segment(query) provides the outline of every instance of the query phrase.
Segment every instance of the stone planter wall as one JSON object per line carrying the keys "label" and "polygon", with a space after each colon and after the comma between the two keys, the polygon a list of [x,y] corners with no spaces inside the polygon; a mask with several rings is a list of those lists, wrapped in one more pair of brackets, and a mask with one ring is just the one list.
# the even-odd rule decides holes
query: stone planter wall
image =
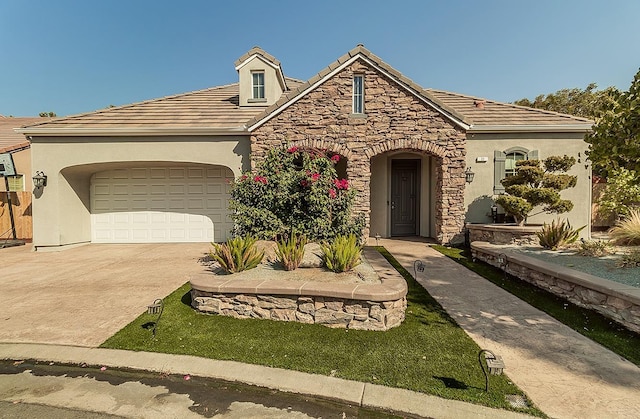
{"label": "stone planter wall", "polygon": [[363,330],[386,330],[400,325],[405,318],[406,302],[405,298],[393,301],[376,302],[314,296],[283,296],[261,295],[231,294],[218,294],[204,291],[192,290],[192,306],[202,312],[222,315],[238,318],[258,318],[283,321],[292,321],[311,324],[320,324],[330,327]]}
{"label": "stone planter wall", "polygon": [[466,227],[468,229],[470,242],[487,242],[492,244],[503,245],[510,244],[521,245],[538,244],[538,239],[535,234],[540,230],[542,226],[520,226],[512,224],[467,224]]}
{"label": "stone planter wall", "polygon": [[[508,273],[521,279],[553,293],[580,306],[594,310],[636,332],[640,334],[640,289],[604,279],[557,265],[549,263],[495,246],[488,243],[476,242],[471,245],[473,257],[504,270]],[[502,264],[497,260],[502,257]]]}

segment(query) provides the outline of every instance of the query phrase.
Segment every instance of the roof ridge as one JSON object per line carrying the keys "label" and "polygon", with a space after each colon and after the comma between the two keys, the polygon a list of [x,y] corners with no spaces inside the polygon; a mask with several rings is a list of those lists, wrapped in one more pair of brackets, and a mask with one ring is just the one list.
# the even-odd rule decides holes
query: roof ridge
{"label": "roof ridge", "polygon": [[483,97],[470,95],[454,92],[438,89],[429,88],[425,90],[429,90],[454,96],[467,98],[477,100],[482,100],[488,103],[493,103],[518,109],[521,109],[529,112],[533,112],[546,114],[553,115],[569,119],[574,119],[589,123],[593,123],[594,121],[587,118],[577,116],[565,113],[558,112],[537,108],[513,104],[514,103],[505,102],[489,99]]}
{"label": "roof ridge", "polygon": [[[230,87],[240,83],[236,82],[223,85],[210,87],[202,89],[171,95],[150,99],[118,106],[110,107],[87,112],[67,116],[55,119],[55,122],[64,122],[73,120],[82,117],[90,115],[98,115],[114,111],[125,109],[130,107],[148,104],[154,102],[173,99],[197,93]],[[53,121],[51,120],[40,123],[32,124],[27,126],[31,127],[40,126]]]}

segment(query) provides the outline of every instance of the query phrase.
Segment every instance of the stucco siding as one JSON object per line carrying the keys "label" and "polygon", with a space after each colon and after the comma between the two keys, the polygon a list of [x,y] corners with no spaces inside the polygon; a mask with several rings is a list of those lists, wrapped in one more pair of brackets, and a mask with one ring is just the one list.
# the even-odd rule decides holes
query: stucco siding
{"label": "stucco siding", "polygon": [[34,138],[32,142],[32,163],[34,170],[42,170],[48,177],[48,183],[45,188],[34,195],[33,205],[34,219],[34,246],[58,246],[91,241],[89,189],[91,175],[99,171],[129,167],[139,164],[165,166],[169,165],[200,164],[225,166],[232,170],[235,177],[250,167],[249,158],[249,137],[212,137],[118,138],[72,138]]}
{"label": "stucco siding", "polygon": [[[518,147],[530,150],[537,150],[540,161],[552,155],[566,155],[574,157],[577,162],[569,173],[578,177],[576,187],[561,192],[562,198],[571,200],[574,204],[574,210],[559,216],[569,219],[573,226],[578,227],[586,225],[583,235],[587,236],[590,225],[591,187],[591,166],[586,159],[585,152],[588,148],[588,144],[583,141],[584,134],[578,133],[546,134],[468,134],[467,151],[467,166],[472,168],[475,175],[473,182],[466,186],[465,194],[466,222],[483,223],[491,222],[490,209],[494,195],[494,151],[502,151]],[[541,213],[537,207],[526,222],[536,224],[552,221],[558,215]],[[475,159],[487,157],[487,162],[479,162]]]}

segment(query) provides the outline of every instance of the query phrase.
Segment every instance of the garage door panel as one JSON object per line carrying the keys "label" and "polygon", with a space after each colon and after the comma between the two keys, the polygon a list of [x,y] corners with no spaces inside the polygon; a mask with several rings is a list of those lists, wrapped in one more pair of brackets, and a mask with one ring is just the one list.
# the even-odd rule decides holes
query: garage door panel
{"label": "garage door panel", "polygon": [[233,177],[229,168],[179,167],[160,168],[152,167],[108,171],[95,174],[92,178],[91,193],[92,227],[92,238],[94,242],[114,243],[137,242],[205,242],[226,240],[233,226],[229,221],[227,206],[229,196],[223,183],[228,178]]}

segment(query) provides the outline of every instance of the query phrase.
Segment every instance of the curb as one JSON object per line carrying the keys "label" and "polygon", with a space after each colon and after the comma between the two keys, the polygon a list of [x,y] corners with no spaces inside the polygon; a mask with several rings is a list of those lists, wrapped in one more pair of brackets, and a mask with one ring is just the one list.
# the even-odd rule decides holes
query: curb
{"label": "curb", "polygon": [[84,347],[27,343],[0,343],[0,360],[20,360],[24,359],[71,364],[103,365],[114,368],[124,368],[183,375],[184,374],[247,384],[281,391],[308,395],[368,408],[372,408],[426,417],[448,419],[461,418],[530,418],[531,416],[516,412],[491,408],[454,400],[450,400],[408,390],[314,374],[237,362],[215,360],[193,356]]}

